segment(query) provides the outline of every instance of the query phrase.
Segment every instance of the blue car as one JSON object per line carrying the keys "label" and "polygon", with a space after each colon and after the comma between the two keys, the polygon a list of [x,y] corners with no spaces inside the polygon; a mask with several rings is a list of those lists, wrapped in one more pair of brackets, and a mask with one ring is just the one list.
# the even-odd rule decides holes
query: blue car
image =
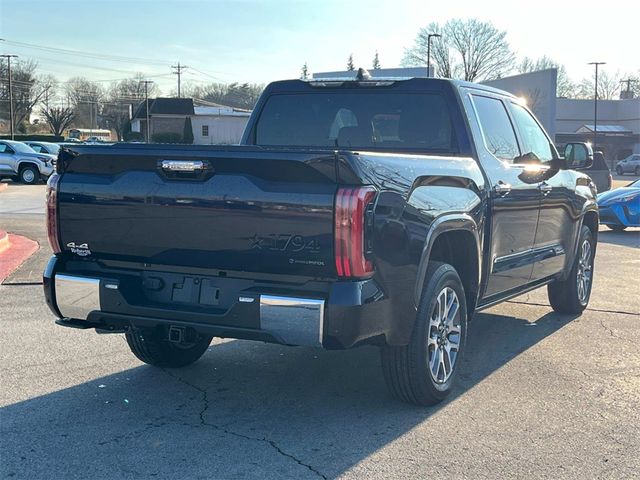
{"label": "blue car", "polygon": [[621,231],[629,227],[640,227],[640,179],[626,186],[605,192],[597,196],[597,201],[600,213],[600,223],[615,231]]}

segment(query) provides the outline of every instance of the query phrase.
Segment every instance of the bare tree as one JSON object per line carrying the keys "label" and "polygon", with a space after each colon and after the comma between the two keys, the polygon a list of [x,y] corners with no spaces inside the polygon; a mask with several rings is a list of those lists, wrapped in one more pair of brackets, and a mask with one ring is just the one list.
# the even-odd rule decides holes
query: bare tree
{"label": "bare tree", "polygon": [[[23,123],[28,120],[36,106],[56,81],[52,76],[43,76],[39,77],[36,75],[37,63],[31,60],[23,61],[19,60],[12,64],[13,103],[14,127],[18,130],[24,131]],[[0,117],[9,119],[9,99],[8,76],[7,66],[5,62],[0,62]]]}
{"label": "bare tree", "polygon": [[438,75],[447,78],[458,78],[470,81],[489,80],[499,78],[512,70],[515,62],[515,56],[511,50],[506,39],[506,32],[498,30],[490,23],[473,19],[467,20],[453,19],[448,21],[442,26],[434,22],[419,31],[413,46],[407,49],[402,63],[407,66],[427,64],[428,33],[440,33],[442,37],[432,40],[431,45],[432,62],[436,65]]}
{"label": "bare tree", "polygon": [[[115,130],[118,139],[123,139],[125,131],[131,119],[131,116],[134,110],[145,97],[145,87],[142,82],[146,77],[141,73],[137,73],[133,77],[112,83],[109,88],[102,103],[100,126],[106,128]],[[156,84],[149,84],[147,88],[149,97],[153,97],[157,96],[159,90]]]}
{"label": "bare tree", "polygon": [[42,114],[48,126],[53,134],[59,136],[63,134],[64,130],[70,126],[74,118],[74,112],[72,108],[68,107],[46,107],[42,109]]}
{"label": "bare tree", "polygon": [[186,85],[183,89],[187,97],[191,97],[196,101],[201,100],[227,106],[249,110],[253,109],[264,88],[264,84],[240,83],[231,83],[229,84],[213,82],[203,86]]}
{"label": "bare tree", "polygon": [[557,88],[556,95],[559,97],[570,98],[574,98],[576,94],[576,86],[568,76],[565,67],[546,56],[534,60],[528,57],[524,57],[517,69],[519,73],[526,73],[555,68],[557,71]]}
{"label": "bare tree", "polygon": [[[619,73],[611,74],[601,70],[598,76],[598,99],[615,99],[619,93],[621,86]],[[592,99],[595,97],[595,74],[588,78],[583,79],[577,88],[577,98]]]}
{"label": "bare tree", "polygon": [[82,77],[73,77],[66,82],[65,87],[66,97],[73,108],[75,113],[74,125],[80,128],[91,128],[97,126],[99,116],[101,107],[100,103],[104,96],[104,93],[101,85],[86,78]]}

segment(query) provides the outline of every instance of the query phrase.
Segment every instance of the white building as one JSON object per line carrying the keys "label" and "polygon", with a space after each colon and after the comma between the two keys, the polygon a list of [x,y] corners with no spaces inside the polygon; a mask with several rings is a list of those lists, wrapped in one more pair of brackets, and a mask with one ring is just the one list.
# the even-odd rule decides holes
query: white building
{"label": "white building", "polygon": [[194,114],[191,118],[194,140],[194,144],[235,144],[239,143],[251,113],[250,111],[221,105],[215,106],[194,106]]}

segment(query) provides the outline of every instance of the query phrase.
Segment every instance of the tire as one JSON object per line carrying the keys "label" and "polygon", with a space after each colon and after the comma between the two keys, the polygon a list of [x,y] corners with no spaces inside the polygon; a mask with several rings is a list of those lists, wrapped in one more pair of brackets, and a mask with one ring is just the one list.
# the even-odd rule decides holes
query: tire
{"label": "tire", "polygon": [[634,172],[636,176],[640,176],[640,167],[636,166]]}
{"label": "tire", "polygon": [[125,334],[126,340],[132,352],[138,359],[147,364],[159,367],[176,368],[184,367],[195,362],[205,353],[211,342],[212,336],[197,335],[190,343],[179,344],[173,343],[162,337],[159,330],[135,330]]}
{"label": "tire", "polygon": [[[394,396],[405,402],[421,406],[433,405],[443,400],[450,392],[454,383],[466,342],[467,318],[466,299],[462,283],[455,269],[449,264],[438,262],[430,262],[427,269],[425,282],[410,342],[405,346],[381,346],[381,358],[384,377],[388,388]],[[458,310],[452,315],[448,314],[446,307],[444,311],[437,307],[457,299]],[[450,330],[442,330],[442,325],[438,320],[443,317],[448,317],[447,325]],[[436,371],[434,375],[430,365],[431,361]],[[447,359],[450,368],[448,374],[446,370]],[[451,353],[456,353],[452,358]]]}
{"label": "tire", "polygon": [[627,227],[628,226],[622,225],[606,225],[608,228],[616,232],[620,232],[624,231]]}
{"label": "tire", "polygon": [[37,168],[29,165],[26,165],[20,169],[19,174],[19,178],[22,184],[32,185],[35,184],[40,180],[40,176],[39,172]]}
{"label": "tire", "polygon": [[623,169],[621,168],[623,167],[617,166],[616,169],[616,174],[620,176],[622,176],[624,173]]}
{"label": "tire", "polygon": [[594,257],[596,245],[592,232],[588,227],[582,225],[578,247],[572,268],[567,279],[563,281],[557,280],[547,286],[548,294],[548,298],[553,310],[559,313],[574,314],[580,314],[587,307],[589,300],[593,282],[594,262]]}

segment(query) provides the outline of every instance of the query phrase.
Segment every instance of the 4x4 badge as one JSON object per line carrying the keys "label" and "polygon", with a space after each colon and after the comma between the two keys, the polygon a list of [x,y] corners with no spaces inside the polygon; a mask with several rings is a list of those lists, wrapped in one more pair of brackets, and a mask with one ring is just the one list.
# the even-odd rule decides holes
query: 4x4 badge
{"label": "4x4 badge", "polygon": [[70,247],[71,252],[75,254],[83,257],[86,256],[91,255],[91,252],[89,248],[87,243],[77,244],[74,243],[76,242],[70,242],[66,245],[69,249]]}

